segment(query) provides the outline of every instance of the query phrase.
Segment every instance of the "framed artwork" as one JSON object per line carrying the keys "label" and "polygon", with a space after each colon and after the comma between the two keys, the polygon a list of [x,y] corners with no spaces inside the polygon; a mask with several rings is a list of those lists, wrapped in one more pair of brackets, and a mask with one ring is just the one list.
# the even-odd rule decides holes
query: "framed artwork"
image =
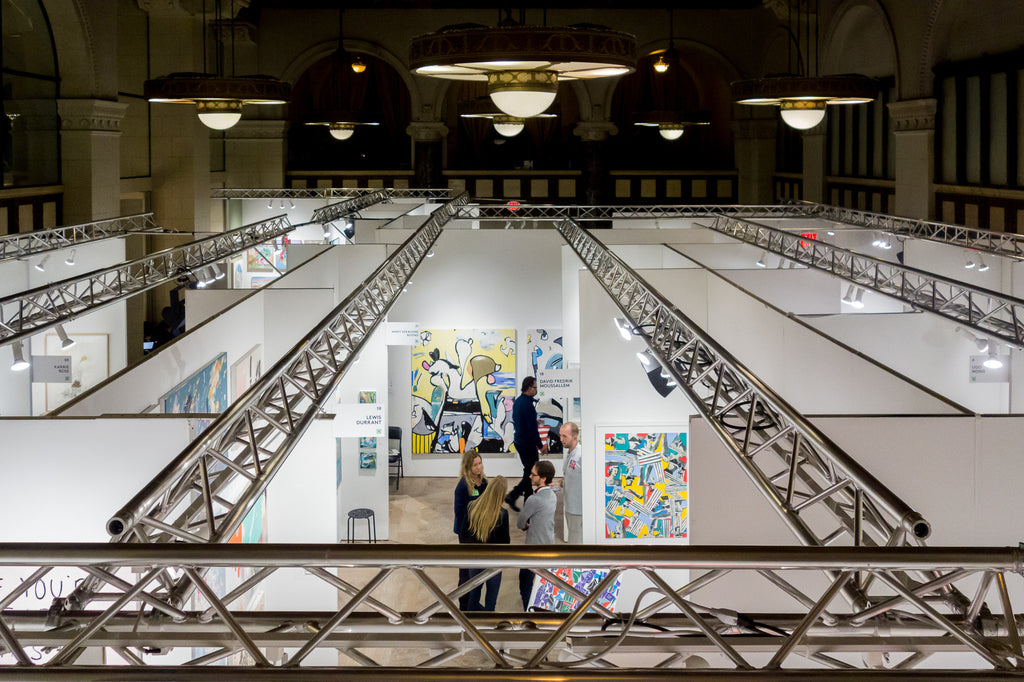
{"label": "framed artwork", "polygon": [[[359,469],[374,470],[377,468],[377,437],[359,437]],[[360,391],[358,395],[359,403],[366,404],[372,404],[376,403],[376,391]]]}
{"label": "framed artwork", "polygon": [[276,275],[270,276],[250,276],[250,289],[256,289],[261,288],[274,281],[280,277]]}
{"label": "framed artwork", "polygon": [[243,265],[244,259],[240,257],[230,260],[231,284],[231,288],[242,288],[245,281],[245,271]]}
{"label": "framed artwork", "polygon": [[412,453],[462,453],[467,448],[476,448],[482,452],[508,452],[513,443],[512,405],[516,396],[516,342],[514,329],[420,329],[420,342],[411,349],[412,381]]}
{"label": "framed artwork", "polygon": [[525,329],[526,340],[524,357],[527,358],[527,362],[521,363],[521,379],[527,376],[536,376],[541,369],[563,369],[563,354],[562,329]]}
{"label": "framed artwork", "polygon": [[174,388],[161,399],[164,414],[188,414],[217,413],[223,411],[228,405],[227,353],[221,353],[206,365]]}
{"label": "framed artwork", "polygon": [[[575,612],[581,602],[557,585],[540,576],[535,576],[533,588],[529,604],[535,610],[558,612]],[[559,568],[551,570],[556,576],[584,594],[589,595],[607,575],[608,569],[597,569]],[[599,598],[600,605],[610,610],[614,610],[621,581],[616,580]]]}
{"label": "framed artwork", "polygon": [[77,342],[68,350],[61,349],[59,337],[54,333],[46,333],[44,339],[45,355],[63,355],[71,357],[72,382],[68,384],[62,383],[45,383],[45,411],[53,410],[103,381],[109,377],[109,333],[73,333],[69,336]]}
{"label": "framed artwork", "polygon": [[673,539],[688,543],[688,491],[687,434],[684,429],[646,430],[622,428],[598,427],[596,435],[597,443],[604,442],[605,494],[605,537],[615,539]]}
{"label": "framed artwork", "polygon": [[278,249],[276,245],[270,244],[265,244],[249,249],[246,253],[246,263],[248,272],[273,272],[275,268],[283,271],[286,267],[286,251],[283,247]]}
{"label": "framed artwork", "polygon": [[262,366],[263,356],[261,344],[257,344],[242,356],[240,360],[230,367],[232,392],[230,400],[235,400],[259,379],[262,373]]}

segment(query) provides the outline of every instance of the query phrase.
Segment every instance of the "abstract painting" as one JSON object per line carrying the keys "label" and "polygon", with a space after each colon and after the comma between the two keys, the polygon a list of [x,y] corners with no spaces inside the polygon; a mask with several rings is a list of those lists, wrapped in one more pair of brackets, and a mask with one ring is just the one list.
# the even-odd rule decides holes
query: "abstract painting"
{"label": "abstract painting", "polygon": [[109,374],[109,335],[105,333],[72,333],[71,338],[77,343],[66,351],[60,348],[61,343],[57,334],[45,334],[45,355],[71,356],[71,365],[72,383],[45,383],[45,409],[49,411],[55,409],[108,378]]}
{"label": "abstract painting", "polygon": [[512,404],[516,396],[516,343],[514,329],[467,330],[453,329],[421,329],[419,344],[412,346],[412,445],[414,453],[460,453],[471,447],[483,452],[509,452],[513,439]]}
{"label": "abstract painting", "polygon": [[[535,610],[558,612],[575,612],[581,602],[557,585],[540,576],[536,576],[529,606]],[[560,568],[551,570],[556,576],[584,594],[588,596],[607,575],[608,569],[578,569]],[[619,591],[620,581],[616,580],[599,598],[600,605],[613,611]]]}
{"label": "abstract painting", "polygon": [[[359,469],[375,470],[377,467],[377,437],[359,437]],[[376,404],[376,391],[360,391],[358,395],[359,403],[368,404]]]}
{"label": "abstract painting", "polygon": [[526,376],[537,376],[539,369],[563,369],[562,329],[526,329],[525,357],[529,358],[529,364],[525,363],[521,370],[523,379]]}
{"label": "abstract painting", "polygon": [[627,432],[623,430],[599,429],[603,434],[605,453],[605,537],[619,539],[688,538],[688,499],[687,434],[679,431],[665,432]]}
{"label": "abstract painting", "polygon": [[286,250],[283,248],[277,248],[276,245],[268,244],[252,248],[247,251],[247,272],[270,272],[275,269],[282,270],[286,269]]}
{"label": "abstract painting", "polygon": [[229,405],[228,398],[227,354],[222,352],[213,360],[173,389],[160,400],[165,414],[196,414],[219,413]]}

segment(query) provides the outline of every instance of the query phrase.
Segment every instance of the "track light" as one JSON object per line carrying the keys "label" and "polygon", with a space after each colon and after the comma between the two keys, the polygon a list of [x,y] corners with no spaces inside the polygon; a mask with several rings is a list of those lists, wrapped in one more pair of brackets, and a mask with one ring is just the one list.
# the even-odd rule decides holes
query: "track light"
{"label": "track light", "polygon": [[985,353],[989,351],[990,347],[990,341],[986,338],[977,336],[967,329],[959,326],[953,330],[967,340],[973,343],[979,353]]}
{"label": "track light", "polygon": [[328,240],[332,238],[332,230],[330,226],[331,225],[326,225],[324,230],[323,233],[323,238]]}
{"label": "track light", "polygon": [[760,259],[756,263],[757,267],[765,268],[768,266],[766,261],[767,257],[767,252],[762,252]]}
{"label": "track light", "polygon": [[294,209],[297,207],[296,206],[293,200],[289,198],[289,207],[290,209]]}
{"label": "track light", "polygon": [[864,290],[853,285],[849,285],[846,293],[840,301],[856,309],[862,309],[864,306],[862,299]]}
{"label": "track light", "polygon": [[849,285],[845,294],[840,301],[845,304],[852,304],[854,292],[854,285]]}
{"label": "track light", "polygon": [[434,251],[432,250],[425,255],[427,256],[425,257],[430,258],[434,257]]}
{"label": "track light", "polygon": [[623,339],[627,341],[631,340],[633,335],[633,327],[623,318],[614,318],[615,325]]}
{"label": "track light", "polygon": [[45,272],[45,267],[48,260],[51,254],[43,255],[43,258],[37,263],[34,266],[35,269],[40,272]]}
{"label": "track light", "polygon": [[267,208],[269,209],[273,209],[273,199],[271,198],[272,199],[268,200]]}
{"label": "track light", "polygon": [[825,233],[829,236],[835,236],[835,232],[830,230]]}
{"label": "track light", "polygon": [[978,272],[984,272],[990,269],[990,266],[987,264],[979,257],[978,268]]}
{"label": "track light", "polygon": [[989,369],[998,369],[1003,367],[1003,363],[997,355],[997,350],[993,345],[989,350],[987,359],[983,362],[983,366]]}
{"label": "track light", "polygon": [[64,261],[66,265],[71,266],[75,266],[75,261],[76,249],[72,249],[70,253]]}
{"label": "track light", "polygon": [[216,266],[211,264],[210,267],[214,275],[214,281],[218,281],[226,277],[226,271],[219,270]]}
{"label": "track light", "polygon": [[636,355],[645,369],[650,369],[654,362],[650,352],[645,350],[646,351],[637,352]]}
{"label": "track light", "polygon": [[76,344],[76,341],[68,336],[62,324],[56,324],[56,331],[60,341],[60,346],[62,350],[66,350],[72,347]]}
{"label": "track light", "polygon": [[973,254],[968,253],[966,262],[964,266],[965,269],[972,269],[976,267],[976,263],[973,259]]}
{"label": "track light", "polygon": [[14,359],[11,365],[11,371],[23,371],[29,368],[30,364],[24,357],[23,341],[16,341],[11,346]]}

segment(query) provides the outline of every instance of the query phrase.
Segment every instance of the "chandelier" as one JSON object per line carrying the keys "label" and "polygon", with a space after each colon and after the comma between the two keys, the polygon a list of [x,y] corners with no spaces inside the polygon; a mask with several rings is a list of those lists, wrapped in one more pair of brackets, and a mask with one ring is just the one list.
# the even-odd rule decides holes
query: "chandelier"
{"label": "chandelier", "polygon": [[[791,127],[802,130],[813,128],[822,122],[828,105],[868,103],[874,99],[878,91],[876,80],[857,74],[849,74],[818,76],[816,72],[818,59],[817,31],[812,45],[811,32],[812,3],[815,25],[818,19],[818,0],[799,0],[797,12],[793,11],[791,0],[787,8],[787,31],[790,38],[788,57],[790,70],[794,72],[793,49],[795,45],[795,73],[772,75],[761,78],[736,81],[731,84],[734,99],[738,104],[779,106],[783,122]],[[801,16],[800,6],[805,8]],[[792,30],[795,21],[796,33]]]}
{"label": "chandelier", "polygon": [[489,96],[501,112],[515,118],[529,118],[544,112],[556,98],[559,82],[624,75],[634,71],[636,63],[636,40],[632,35],[589,24],[554,28],[516,25],[491,28],[473,24],[445,27],[435,32],[414,38],[410,48],[410,67],[416,74],[454,80],[486,81]]}
{"label": "chandelier", "polygon": [[[290,92],[290,85],[270,76],[260,75],[234,76],[234,53],[235,23],[233,15],[228,22],[222,21],[220,0],[216,0],[215,7],[216,18],[215,22],[216,74],[207,73],[206,40],[203,49],[203,73],[181,72],[145,81],[143,89],[144,97],[152,103],[183,103],[195,106],[200,121],[209,128],[216,130],[224,130],[232,127],[240,120],[243,106],[247,104],[283,104],[287,102]],[[231,76],[223,74],[226,58],[222,33],[225,28],[231,32]],[[204,28],[206,24],[205,2],[203,12]]]}

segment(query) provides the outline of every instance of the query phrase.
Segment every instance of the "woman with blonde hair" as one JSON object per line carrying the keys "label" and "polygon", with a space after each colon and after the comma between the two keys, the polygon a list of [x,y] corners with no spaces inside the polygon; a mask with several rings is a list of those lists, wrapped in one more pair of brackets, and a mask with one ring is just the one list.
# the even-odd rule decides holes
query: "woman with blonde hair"
{"label": "woman with blonde hair", "polygon": [[[508,486],[505,477],[498,476],[489,483],[484,492],[468,506],[467,525],[460,541],[467,543],[510,544],[508,511],[502,507]],[[486,595],[482,610],[494,612],[501,583],[501,572],[486,580]],[[477,586],[469,594],[470,609],[475,610],[480,603],[480,597],[483,586]],[[469,579],[478,574],[484,569],[469,569]]]}
{"label": "woman with blonde hair", "polygon": [[[460,469],[460,477],[454,493],[454,518],[453,531],[459,538],[459,543],[468,542],[464,537],[464,532],[468,523],[467,516],[467,507],[471,500],[475,500],[486,490],[488,482],[484,476],[481,456],[473,447],[463,453]],[[470,595],[466,594],[459,598],[460,609],[464,611],[473,610],[480,610],[479,602],[469,602]],[[470,578],[468,569],[460,568],[458,582],[460,586]]]}

